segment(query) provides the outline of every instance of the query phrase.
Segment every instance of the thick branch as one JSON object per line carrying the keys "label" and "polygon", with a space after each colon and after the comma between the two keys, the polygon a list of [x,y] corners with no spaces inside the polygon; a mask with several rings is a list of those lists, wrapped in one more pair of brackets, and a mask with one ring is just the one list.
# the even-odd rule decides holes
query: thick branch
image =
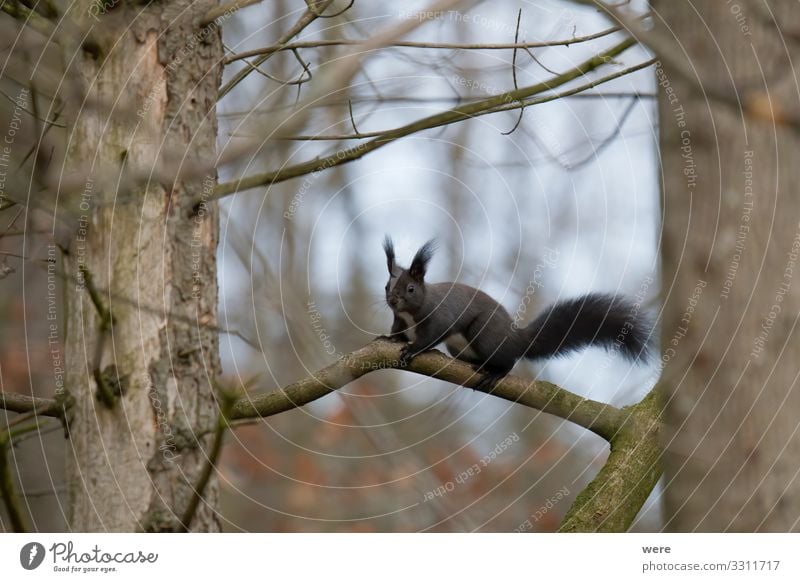
{"label": "thick branch", "polygon": [[483,100],[472,102],[389,131],[377,138],[331,155],[292,166],[288,166],[276,171],[253,175],[240,180],[219,184],[216,188],[213,198],[217,199],[242,190],[278,183],[292,178],[332,167],[361,158],[368,153],[404,137],[423,130],[467,119],[481,113],[509,106],[532,96],[565,84],[601,66],[635,44],[635,40],[628,38],[566,72],[544,82],[493,96]]}
{"label": "thick branch", "polygon": [[662,450],[659,440],[659,431],[661,424],[662,403],[656,387],[640,403],[622,410],[625,421],[618,433],[611,438],[611,452],[605,464],[593,481],[578,496],[558,529],[562,532],[624,532],[628,529],[655,486],[662,473],[660,462]]}
{"label": "thick branch", "polygon": [[37,415],[48,416],[59,418],[63,416],[64,405],[56,400],[29,396],[12,392],[0,391],[0,409],[21,413],[35,411]]}
{"label": "thick branch", "polygon": [[[230,416],[231,420],[270,416],[305,405],[330,393],[375,370],[397,368],[400,351],[402,344],[383,340],[376,340],[307,378],[279,390],[258,396],[239,399],[234,405]],[[526,380],[509,375],[487,393],[555,415],[575,423],[594,432],[607,440],[613,439],[626,416],[614,406],[583,398],[549,382]],[[406,370],[472,388],[476,385],[480,377],[471,366],[458,360],[454,360],[437,351],[431,351],[414,358]]]}

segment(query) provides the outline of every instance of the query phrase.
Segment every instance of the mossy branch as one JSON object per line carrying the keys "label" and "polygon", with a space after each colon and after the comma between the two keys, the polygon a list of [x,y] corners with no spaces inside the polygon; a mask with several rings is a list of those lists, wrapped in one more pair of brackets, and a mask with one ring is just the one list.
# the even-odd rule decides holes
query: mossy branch
{"label": "mossy branch", "polygon": [[[402,344],[381,339],[373,341],[362,348],[342,357],[335,363],[300,381],[275,391],[258,396],[241,398],[234,403],[230,416],[231,420],[270,416],[303,406],[328,394],[373,371],[381,369],[397,369]],[[563,418],[590,430],[607,440],[614,438],[625,417],[621,410],[613,406],[584,398],[546,381],[528,380],[513,376],[508,376],[486,393]],[[461,361],[447,357],[443,353],[433,350],[415,357],[405,370],[472,388],[476,386],[480,377],[473,367]]]}
{"label": "mossy branch", "polygon": [[611,440],[611,452],[604,466],[592,482],[578,495],[559,528],[559,532],[624,532],[628,529],[655,486],[662,473],[660,462],[662,451],[659,436],[663,406],[657,386],[638,404],[624,408],[625,421],[619,431]]}
{"label": "mossy branch", "polygon": [[[620,409],[610,405],[584,398],[549,382],[525,380],[514,376],[508,376],[486,393],[557,416],[590,430],[610,442],[611,450],[608,460],[597,476],[578,496],[566,516],[559,531],[571,532],[600,531],[626,531],[638,513],[661,475],[660,459],[661,451],[658,435],[662,406],[655,389],[638,404]],[[335,363],[296,383],[263,395],[241,398],[234,403],[229,418],[233,420],[272,416],[307,404],[341,388],[372,371],[380,369],[399,369],[398,360],[402,344],[380,339],[342,357]],[[472,366],[433,350],[415,357],[405,370],[472,388],[476,385],[480,377]]]}
{"label": "mossy branch", "polygon": [[60,402],[54,399],[27,396],[27,395],[4,391],[0,391],[0,409],[4,409],[12,412],[23,413],[34,412],[38,415],[59,418],[64,416],[65,403]]}

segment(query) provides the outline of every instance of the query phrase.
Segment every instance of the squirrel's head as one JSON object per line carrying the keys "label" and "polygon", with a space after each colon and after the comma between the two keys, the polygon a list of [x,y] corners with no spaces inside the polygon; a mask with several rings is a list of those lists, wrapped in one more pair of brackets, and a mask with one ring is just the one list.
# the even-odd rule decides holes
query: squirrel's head
{"label": "squirrel's head", "polygon": [[405,269],[396,264],[395,259],[394,247],[391,238],[387,236],[384,241],[383,247],[386,255],[389,274],[389,279],[385,287],[386,299],[391,309],[395,312],[407,312],[412,314],[417,312],[423,304],[425,296],[425,283],[424,279],[428,264],[432,258],[436,244],[434,239],[425,243],[416,253],[409,268]]}

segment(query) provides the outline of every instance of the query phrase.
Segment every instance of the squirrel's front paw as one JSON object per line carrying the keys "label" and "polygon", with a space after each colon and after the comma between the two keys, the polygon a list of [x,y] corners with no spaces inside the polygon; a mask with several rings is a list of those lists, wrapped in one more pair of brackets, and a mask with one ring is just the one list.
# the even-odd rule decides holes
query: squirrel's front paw
{"label": "squirrel's front paw", "polygon": [[413,356],[409,350],[409,346],[405,345],[401,350],[400,355],[398,361],[398,366],[402,368],[407,367],[409,363]]}
{"label": "squirrel's front paw", "polygon": [[397,342],[404,341],[403,338],[398,335],[379,335],[375,337],[373,341],[382,340],[390,341],[393,342]]}

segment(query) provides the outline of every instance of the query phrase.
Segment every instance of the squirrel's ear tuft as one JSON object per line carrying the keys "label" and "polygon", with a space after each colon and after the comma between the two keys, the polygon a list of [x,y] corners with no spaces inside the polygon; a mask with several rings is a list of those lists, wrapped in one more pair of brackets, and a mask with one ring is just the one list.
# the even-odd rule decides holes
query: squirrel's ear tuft
{"label": "squirrel's ear tuft", "polygon": [[384,239],[383,246],[386,255],[389,274],[392,275],[394,270],[395,264],[395,254],[394,249],[393,242],[390,236],[386,235]]}
{"label": "squirrel's ear tuft", "polygon": [[409,269],[409,273],[414,280],[422,281],[426,273],[428,264],[432,258],[433,254],[436,249],[436,240],[432,239],[427,242],[418,250],[413,259]]}

